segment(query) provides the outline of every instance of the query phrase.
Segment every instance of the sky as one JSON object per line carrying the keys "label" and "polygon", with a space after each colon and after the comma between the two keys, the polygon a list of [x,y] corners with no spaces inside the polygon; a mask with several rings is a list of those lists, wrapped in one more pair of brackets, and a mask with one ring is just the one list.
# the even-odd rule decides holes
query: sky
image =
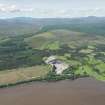
{"label": "sky", "polygon": [[42,18],[55,18],[59,17],[64,18],[79,17],[96,16],[100,16],[98,17],[105,16],[105,0],[0,0],[0,18],[4,18],[21,17],[25,17]]}

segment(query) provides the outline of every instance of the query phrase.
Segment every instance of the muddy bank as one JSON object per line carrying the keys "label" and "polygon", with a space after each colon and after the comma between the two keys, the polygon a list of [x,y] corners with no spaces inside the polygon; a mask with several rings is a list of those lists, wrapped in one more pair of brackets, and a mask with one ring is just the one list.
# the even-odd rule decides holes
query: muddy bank
{"label": "muddy bank", "polygon": [[0,105],[105,105],[105,82],[103,82],[97,81],[91,78],[84,78],[80,79],[72,81],[69,80],[52,83],[44,82],[36,82],[13,87],[9,88],[0,89]]}

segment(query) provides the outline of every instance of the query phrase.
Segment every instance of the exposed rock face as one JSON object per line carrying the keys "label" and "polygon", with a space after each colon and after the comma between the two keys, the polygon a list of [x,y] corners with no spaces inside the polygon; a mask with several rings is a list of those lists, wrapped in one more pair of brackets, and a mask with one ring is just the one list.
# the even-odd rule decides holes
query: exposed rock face
{"label": "exposed rock face", "polygon": [[56,66],[55,72],[56,70],[56,74],[63,74],[61,73],[69,67],[67,64],[63,63],[60,64],[54,64],[55,68]]}
{"label": "exposed rock face", "polygon": [[51,56],[46,59],[48,60],[45,60],[45,63],[50,64],[52,64],[53,61],[56,60],[56,56]]}
{"label": "exposed rock face", "polygon": [[51,56],[44,62],[51,65],[55,68],[56,75],[57,74],[61,75],[63,71],[67,69],[69,66],[69,65],[59,60],[54,56]]}

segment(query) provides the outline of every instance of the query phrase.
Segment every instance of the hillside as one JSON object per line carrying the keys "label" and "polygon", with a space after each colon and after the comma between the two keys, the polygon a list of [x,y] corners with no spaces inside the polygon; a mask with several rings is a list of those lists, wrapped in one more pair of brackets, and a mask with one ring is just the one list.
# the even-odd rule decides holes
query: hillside
{"label": "hillside", "polygon": [[91,34],[105,35],[105,17],[92,17],[76,18],[38,18],[22,17],[16,17],[18,18],[4,19],[0,19],[0,36],[3,35],[12,36],[17,35],[32,34],[40,31],[41,32],[45,32],[49,30],[56,29],[67,29],[75,31],[84,32]]}
{"label": "hillside", "polygon": [[[72,47],[75,46],[73,47],[85,46],[86,44],[91,45],[97,45],[98,43],[103,44],[104,44],[105,38],[104,36],[101,36],[89,34],[81,32],[69,31],[71,30],[65,29],[55,29],[50,30],[46,32],[41,33],[36,35],[36,34],[31,37],[25,38],[25,42],[31,46],[31,47],[39,49],[47,49],[48,46],[50,48],[51,46],[53,50],[55,46],[56,47],[58,46],[58,48],[61,46],[66,44],[67,45]],[[56,48],[54,49],[56,50]]]}
{"label": "hillside", "polygon": [[[4,24],[4,30],[2,30],[3,34],[0,34],[0,75],[1,73],[1,76],[3,71],[5,75],[9,75],[7,77],[12,73],[8,71],[14,71],[14,75],[17,70],[23,71],[27,76],[27,69],[31,67],[34,68],[39,67],[39,70],[43,70],[41,68],[45,67],[50,65],[45,64],[44,60],[53,55],[56,56],[59,61],[63,61],[69,65],[68,69],[64,71],[62,75],[57,75],[53,72],[52,71],[53,68],[49,67],[47,71],[45,72],[48,74],[44,75],[45,79],[46,80],[52,80],[71,79],[75,79],[77,78],[90,76],[103,81],[105,80],[105,49],[104,22],[104,18],[88,17],[89,18],[71,19],[46,19],[20,18],[16,18],[2,21],[2,24]],[[12,32],[13,31],[17,34],[8,34]],[[80,26],[79,30],[78,30],[77,26]],[[21,30],[25,30],[24,29],[26,30],[22,33]],[[29,79],[34,76],[32,74]],[[5,25],[8,21],[8,25],[7,26]],[[8,29],[9,30],[5,30],[6,26]],[[2,25],[0,25],[0,29],[1,31],[1,29]],[[75,28],[71,25],[74,24]],[[33,69],[32,72],[30,71],[31,74],[33,72]],[[95,26],[91,25],[94,24]],[[16,25],[16,27],[13,26]],[[11,27],[8,26],[10,25]],[[23,26],[24,28],[21,27]],[[101,26],[100,28],[98,27]],[[16,29],[18,28],[19,30]],[[86,30],[83,29],[85,28]],[[7,35],[5,34],[8,33]],[[37,78],[37,73],[36,76]]]}

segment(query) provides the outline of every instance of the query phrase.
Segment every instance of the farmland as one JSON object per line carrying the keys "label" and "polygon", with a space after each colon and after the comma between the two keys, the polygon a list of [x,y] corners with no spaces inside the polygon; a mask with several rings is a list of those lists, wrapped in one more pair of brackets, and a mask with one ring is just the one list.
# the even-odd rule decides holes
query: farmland
{"label": "farmland", "polygon": [[[41,24],[41,28],[39,28],[40,26],[39,25],[35,27],[35,32],[16,35],[1,35],[0,38],[0,85],[5,84],[18,82],[22,81],[31,80],[34,76],[35,78],[33,79],[37,79],[37,77],[46,77],[43,79],[50,80],[73,79],[90,76],[98,80],[105,81],[105,38],[104,34],[101,29],[99,29],[100,31],[97,30],[95,34],[91,29],[90,32],[86,32],[81,30],[78,30],[75,25],[71,26],[72,21],[69,25],[67,24],[62,26],[62,28],[60,22],[55,28],[55,25],[50,21],[47,22]],[[64,71],[62,75],[56,75],[56,74],[52,72],[52,68],[50,67],[49,69],[49,65],[45,64],[44,59],[47,58],[53,55],[58,57],[56,58],[66,63],[70,66],[68,69]],[[73,27],[73,29],[69,28],[72,26]],[[87,29],[86,25],[84,28]],[[55,19],[55,23],[56,25],[56,21]],[[82,30],[82,25],[81,27],[80,27]],[[18,29],[19,33],[21,33]],[[63,21],[62,24],[64,24]]]}
{"label": "farmland", "polygon": [[36,66],[24,68],[14,69],[2,71],[0,71],[0,85],[10,84],[14,84],[22,81],[30,80],[37,79],[41,77],[42,78],[44,78],[49,71],[50,70],[48,66],[45,66],[41,65],[43,66],[39,65],[41,66]]}

